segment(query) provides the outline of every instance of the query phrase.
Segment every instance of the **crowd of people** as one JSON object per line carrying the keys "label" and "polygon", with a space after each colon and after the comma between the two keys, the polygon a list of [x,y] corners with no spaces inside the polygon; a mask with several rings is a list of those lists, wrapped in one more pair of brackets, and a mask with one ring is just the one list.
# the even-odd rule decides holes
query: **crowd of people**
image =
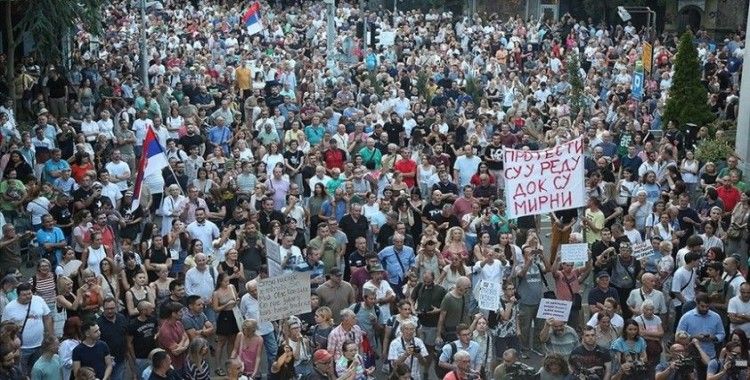
{"label": "crowd of people", "polygon": [[[44,51],[23,59],[15,83],[18,100],[6,99],[0,109],[0,225],[0,379],[27,379],[233,379],[445,379],[747,379],[750,344],[750,285],[747,281],[750,193],[736,155],[705,163],[695,158],[694,141],[731,132],[700,125],[695,137],[661,116],[671,88],[677,36],[627,24],[596,23],[564,14],[559,20],[490,16],[461,17],[441,11],[364,11],[356,2],[336,4],[334,59],[326,59],[325,3],[310,2],[282,7],[261,3],[262,32],[250,35],[242,18],[249,2],[161,0],[147,3],[148,83],[140,81],[138,10],[131,1],[111,1],[103,8],[104,34],[96,39],[82,29],[75,36],[69,65],[44,62]],[[542,150],[581,137],[585,147],[587,207],[511,219],[504,201],[503,148]],[[721,42],[698,30],[694,37],[709,102],[717,118],[735,121],[739,105],[739,77],[746,36],[738,31]],[[258,284],[270,275],[266,246],[269,240],[280,245],[282,273],[309,272],[311,312],[274,321],[261,319]],[[134,188],[146,136],[152,129],[170,166],[143,179],[140,194]],[[653,37],[654,64],[641,102],[630,96],[631,81],[646,36]],[[535,318],[543,297],[573,302],[568,320]],[[479,310],[476,291],[481,280],[501,284],[498,310]],[[393,45],[363,46],[360,21],[364,18],[373,31],[396,31]],[[561,245],[588,242],[588,262],[561,262]],[[572,78],[583,81],[581,106],[572,106]],[[633,246],[648,241],[654,250],[634,258]],[[571,57],[579,57],[580,71],[569,71]]]}

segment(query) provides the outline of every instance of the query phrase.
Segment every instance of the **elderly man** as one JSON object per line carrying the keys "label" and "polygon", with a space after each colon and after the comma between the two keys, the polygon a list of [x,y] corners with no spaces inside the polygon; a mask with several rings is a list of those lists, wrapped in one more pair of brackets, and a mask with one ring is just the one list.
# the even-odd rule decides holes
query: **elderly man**
{"label": "elderly man", "polygon": [[196,295],[201,297],[204,301],[205,307],[204,311],[210,322],[215,323],[216,319],[216,314],[210,305],[216,281],[216,273],[214,268],[209,266],[207,256],[202,253],[194,255],[195,266],[187,271],[185,275],[185,289],[188,296]]}
{"label": "elderly man", "polygon": [[246,320],[250,319],[258,321],[257,332],[263,339],[268,368],[270,368],[275,359],[278,348],[278,344],[275,333],[273,324],[269,321],[265,321],[261,320],[260,315],[258,297],[258,284],[257,280],[251,280],[246,283],[246,287],[247,293],[242,296],[240,303],[240,309],[243,316]]}
{"label": "elderly man", "polygon": [[209,129],[208,134],[208,141],[214,146],[220,146],[226,156],[229,152],[229,143],[233,137],[231,129],[225,125],[225,119],[222,117],[217,117],[215,120],[215,125]]}
{"label": "elderly man", "polygon": [[580,344],[578,335],[574,329],[566,324],[564,321],[559,321],[552,319],[548,319],[545,323],[540,334],[540,340],[544,345],[546,355],[555,354],[559,354],[565,357],[571,354],[574,348]]}
{"label": "elderly man", "polygon": [[641,287],[632,290],[626,302],[631,311],[633,316],[637,316],[641,314],[641,305],[647,300],[651,300],[655,307],[654,314],[663,314],[668,312],[664,295],[660,290],[656,290],[657,276],[651,273],[644,273],[641,278]]}
{"label": "elderly man", "polygon": [[330,332],[328,339],[328,350],[334,358],[336,360],[343,355],[343,347],[346,342],[351,341],[355,343],[359,347],[365,335],[360,327],[355,323],[357,322],[356,315],[352,309],[344,309],[339,312],[341,323]]}

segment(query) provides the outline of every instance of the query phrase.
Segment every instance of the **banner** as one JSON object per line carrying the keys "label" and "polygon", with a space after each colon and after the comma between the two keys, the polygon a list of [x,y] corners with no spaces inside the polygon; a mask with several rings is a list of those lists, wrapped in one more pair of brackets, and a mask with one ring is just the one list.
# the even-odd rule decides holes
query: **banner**
{"label": "banner", "polygon": [[482,309],[492,311],[497,311],[500,307],[500,297],[502,293],[501,285],[499,283],[483,280],[482,280],[478,286],[477,297],[479,308]]}
{"label": "banner", "polygon": [[555,210],[577,208],[585,206],[586,200],[583,143],[582,137],[545,150],[535,151],[523,150],[503,149],[506,203],[509,217],[514,218],[522,216],[549,213]]}
{"label": "banner", "polygon": [[568,320],[572,305],[571,301],[543,298],[540,302],[536,318],[541,319],[553,319],[557,321],[568,321]]}
{"label": "banner", "polygon": [[310,298],[311,291],[310,282],[310,276],[308,272],[296,272],[294,273],[258,280],[258,297],[260,317],[263,321],[274,321],[287,318],[290,316],[309,312],[311,311]]}

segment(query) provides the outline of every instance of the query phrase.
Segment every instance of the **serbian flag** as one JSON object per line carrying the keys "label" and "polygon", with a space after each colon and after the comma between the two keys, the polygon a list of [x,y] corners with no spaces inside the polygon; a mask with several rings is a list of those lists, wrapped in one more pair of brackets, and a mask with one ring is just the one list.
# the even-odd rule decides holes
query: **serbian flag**
{"label": "serbian flag", "polygon": [[133,194],[133,202],[130,210],[134,210],[138,207],[140,194],[144,177],[157,173],[161,174],[161,170],[169,166],[166,155],[157,138],[152,128],[149,127],[144,141],[142,153],[139,161]]}
{"label": "serbian flag", "polygon": [[260,5],[258,2],[254,2],[247,10],[242,17],[242,22],[247,28],[249,34],[252,35],[260,32],[263,30],[263,26],[260,13]]}

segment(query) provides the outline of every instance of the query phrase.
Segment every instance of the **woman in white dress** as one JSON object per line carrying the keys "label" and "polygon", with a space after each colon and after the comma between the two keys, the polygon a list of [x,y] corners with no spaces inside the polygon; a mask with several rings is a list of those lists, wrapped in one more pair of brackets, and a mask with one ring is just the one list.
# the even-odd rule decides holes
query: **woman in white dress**
{"label": "woman in white dress", "polygon": [[160,209],[162,216],[161,236],[168,234],[172,227],[172,221],[181,214],[186,203],[186,198],[181,192],[179,185],[173,184],[167,188],[167,194],[164,198]]}

